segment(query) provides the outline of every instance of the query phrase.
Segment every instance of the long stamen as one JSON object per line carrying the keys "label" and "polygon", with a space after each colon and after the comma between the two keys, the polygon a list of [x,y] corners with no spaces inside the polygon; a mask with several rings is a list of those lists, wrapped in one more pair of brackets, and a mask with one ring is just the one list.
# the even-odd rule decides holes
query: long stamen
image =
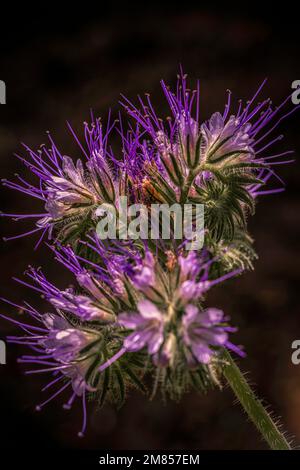
{"label": "long stamen", "polygon": [[124,347],[122,347],[117,353],[110,358],[103,364],[98,368],[99,372],[103,372],[106,368],[110,366],[123,355],[123,354],[127,352],[127,349]]}
{"label": "long stamen", "polygon": [[76,395],[75,391],[71,396],[67,403],[63,404],[63,408],[66,410],[70,410],[74,401],[75,400],[77,395]]}
{"label": "long stamen", "polygon": [[83,419],[81,431],[78,434],[79,437],[84,437],[85,429],[86,431],[87,419],[86,401],[85,394],[86,393],[85,389],[83,390],[82,399]]}
{"label": "long stamen", "polygon": [[40,404],[36,406],[36,411],[41,411],[42,407],[43,407],[46,405],[63,392],[66,388],[70,386],[70,384],[72,383],[68,382],[56,392],[49,398]]}

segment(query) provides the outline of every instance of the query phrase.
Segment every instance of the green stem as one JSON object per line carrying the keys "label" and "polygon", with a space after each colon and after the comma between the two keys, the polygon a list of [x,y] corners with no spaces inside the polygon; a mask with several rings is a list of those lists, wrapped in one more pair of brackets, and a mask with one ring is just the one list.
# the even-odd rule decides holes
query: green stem
{"label": "green stem", "polygon": [[269,414],[249,386],[245,378],[233,360],[230,354],[226,350],[224,353],[224,358],[226,363],[223,371],[224,375],[236,396],[251,420],[267,442],[272,450],[291,450],[289,444],[274,422]]}

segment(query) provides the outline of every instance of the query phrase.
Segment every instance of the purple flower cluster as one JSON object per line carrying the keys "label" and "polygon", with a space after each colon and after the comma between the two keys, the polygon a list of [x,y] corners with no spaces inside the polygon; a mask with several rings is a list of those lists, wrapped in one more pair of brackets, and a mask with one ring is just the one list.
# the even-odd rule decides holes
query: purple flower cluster
{"label": "purple flower cluster", "polygon": [[[157,373],[157,384],[168,378],[174,389],[180,388],[175,371],[190,386],[190,376],[200,370],[209,379],[212,364],[221,375],[224,350],[230,350],[243,357],[243,351],[228,339],[237,330],[229,325],[229,318],[221,309],[204,306],[206,292],[214,286],[242,273],[245,267],[243,245],[249,253],[251,246],[246,228],[247,207],[253,207],[257,196],[283,191],[283,187],[262,189],[272,179],[281,180],[272,167],[287,163],[288,151],[269,155],[265,153],[283,136],[269,137],[281,122],[297,108],[281,113],[288,100],[273,110],[270,99],[256,102],[264,82],[247,104],[239,103],[234,111],[230,93],[223,113],[215,112],[207,122],[201,122],[199,112],[199,82],[195,90],[188,89],[186,76],[181,73],[175,93],[162,81],[162,88],[172,115],[164,120],[158,116],[148,94],[136,106],[123,97],[123,103],[129,116],[128,131],[120,121],[118,133],[121,137],[121,157],[115,158],[109,144],[109,137],[114,126],[109,119],[106,126],[92,117],[91,125],[84,124],[85,144],[81,143],[70,126],[71,131],[84,157],[76,161],[60,152],[49,134],[50,149],[44,146],[36,152],[25,146],[28,158],[17,157],[39,179],[35,187],[19,175],[17,182],[4,179],[4,185],[42,201],[44,212],[39,214],[5,214],[16,219],[37,218],[35,226],[30,232],[12,238],[40,231],[39,244],[47,232],[54,244],[51,248],[57,260],[75,276],[76,286],[59,289],[39,269],[29,268],[27,275],[31,281],[18,281],[33,289],[49,302],[52,312],[40,313],[27,303],[22,306],[6,301],[26,312],[37,325],[9,319],[23,331],[23,336],[9,336],[9,341],[27,346],[33,350],[32,355],[24,355],[19,362],[39,366],[25,373],[49,372],[52,378],[43,391],[59,385],[58,389],[36,409],[40,409],[70,387],[73,391],[65,407],[70,408],[76,397],[81,397],[83,405],[83,425],[79,434],[83,435],[86,425],[86,394],[100,395],[100,403],[109,395],[113,399],[119,389],[121,396],[127,385],[140,384],[146,371]],[[129,202],[150,204],[157,201],[167,203],[205,202],[208,216],[204,248],[196,252],[185,250],[186,240],[142,240],[100,240],[95,233],[98,206],[104,202],[118,209],[119,197],[125,194],[129,196]],[[236,245],[234,236],[240,237]]]}
{"label": "purple flower cluster", "polygon": [[[9,318],[9,320],[16,324],[26,334],[23,336],[10,336],[7,338],[8,342],[27,346],[34,351],[34,355],[25,355],[19,359],[19,363],[32,364],[39,367],[25,371],[27,375],[46,372],[51,373],[51,379],[49,383],[45,385],[42,391],[46,391],[55,386],[59,385],[59,388],[48,398],[35,407],[38,412],[52,400],[57,397],[67,389],[71,388],[71,394],[67,402],[63,405],[65,409],[70,409],[76,397],[81,397],[83,409],[83,421],[81,430],[78,435],[83,437],[86,426],[86,393],[95,391],[85,380],[86,373],[91,363],[92,357],[91,353],[97,354],[97,343],[99,343],[99,336],[97,331],[80,329],[73,326],[63,317],[58,314],[40,314],[30,306],[26,304],[22,309],[32,316],[39,326],[32,325]],[[79,359],[80,351],[89,346],[90,355]]]}
{"label": "purple flower cluster", "polygon": [[[178,79],[176,92],[172,91],[163,80],[161,83],[171,114],[166,120],[161,119],[157,114],[148,93],[144,99],[139,98],[139,107],[135,105],[124,96],[122,103],[128,113],[137,123],[150,138],[141,144],[140,151],[135,154],[142,155],[140,159],[148,164],[141,165],[146,179],[157,171],[162,174],[170,189],[174,191],[174,198],[180,201],[180,192],[179,188],[182,184],[182,178],[188,175],[190,169],[201,168],[194,180],[196,184],[201,186],[207,179],[221,171],[225,171],[226,176],[231,171],[254,172],[258,178],[256,183],[249,182],[247,188],[250,195],[254,198],[259,195],[276,193],[284,190],[284,183],[274,170],[274,166],[286,164],[292,162],[288,157],[293,152],[289,150],[277,153],[268,153],[273,146],[282,139],[283,135],[271,136],[281,122],[299,108],[295,106],[284,113],[283,108],[289,104],[290,96],[278,106],[273,108],[271,100],[266,99],[258,103],[256,101],[266,82],[264,81],[250,100],[244,106],[240,99],[235,110],[230,90],[228,93],[228,99],[223,113],[215,112],[207,122],[201,123],[199,110],[200,94],[199,81],[195,90],[189,90],[186,77],[182,72]],[[271,178],[278,181],[281,186],[268,189],[261,189]],[[189,195],[195,195],[195,189],[192,184]],[[176,162],[174,169],[174,158]]]}
{"label": "purple flower cluster", "polygon": [[[176,274],[178,281],[177,288],[174,289],[173,296],[176,307],[171,303],[160,309],[152,300],[142,300],[137,303],[137,312],[128,312],[118,315],[118,323],[130,330],[135,330],[124,340],[124,348],[129,351],[136,351],[147,347],[148,353],[152,356],[155,363],[165,366],[171,364],[176,350],[176,341],[182,342],[186,345],[195,361],[205,364],[217,353],[209,346],[223,346],[233,350],[243,356],[243,352],[228,341],[228,333],[237,330],[228,326],[222,310],[212,309],[202,311],[195,305],[199,299],[210,287],[238,274],[241,271],[234,271],[213,280],[209,280],[209,266],[212,262],[203,263],[200,256],[194,252],[190,252],[187,256],[178,255],[178,270]],[[153,265],[152,275],[148,277],[152,283],[155,276]],[[201,348],[206,353],[202,355],[199,352]],[[172,325],[176,326],[172,333]]]}
{"label": "purple flower cluster", "polygon": [[38,179],[38,184],[34,186],[19,175],[17,181],[3,180],[3,185],[40,200],[44,203],[45,212],[38,214],[1,214],[13,217],[15,221],[27,218],[37,218],[36,228],[29,232],[11,238],[18,238],[38,231],[42,232],[39,243],[46,233],[52,238],[55,227],[65,236],[69,235],[81,219],[92,218],[98,205],[105,201],[114,203],[116,195],[116,185],[112,169],[114,157],[110,158],[107,149],[108,137],[113,127],[109,119],[105,132],[100,120],[92,118],[90,126],[86,123],[84,128],[85,134],[85,148],[81,143],[69,124],[69,128],[85,159],[78,159],[75,164],[72,158],[61,153],[49,133],[48,136],[50,147],[42,146],[37,152],[24,145],[28,158],[16,155],[22,162]]}

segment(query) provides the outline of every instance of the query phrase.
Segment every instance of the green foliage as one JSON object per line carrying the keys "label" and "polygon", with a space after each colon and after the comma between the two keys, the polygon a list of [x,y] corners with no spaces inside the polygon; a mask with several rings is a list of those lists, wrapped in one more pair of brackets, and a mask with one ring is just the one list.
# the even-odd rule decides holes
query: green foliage
{"label": "green foliage", "polygon": [[199,364],[195,367],[187,367],[185,359],[183,355],[181,358],[177,358],[172,367],[157,367],[154,371],[154,385],[152,393],[152,398],[159,390],[164,401],[170,399],[179,402],[184,394],[190,391],[195,390],[201,393],[207,393],[208,391],[216,386],[216,381],[207,365]]}
{"label": "green foliage", "polygon": [[231,241],[234,236],[236,228],[245,228],[247,212],[254,213],[254,200],[245,187],[235,182],[224,183],[223,181],[215,179],[205,181],[202,187],[195,185],[198,196],[194,198],[194,202],[204,204],[205,214],[205,226],[209,231],[217,243],[221,240]]}
{"label": "green foliage", "polygon": [[113,348],[109,342],[103,342],[99,349],[94,353],[85,377],[86,382],[96,391],[90,394],[95,397],[100,408],[106,403],[111,403],[119,408],[124,404],[127,392],[131,388],[135,388],[143,393],[147,393],[147,389],[144,383],[144,376],[148,371],[147,358],[146,354],[142,352],[134,353],[127,352],[120,358],[100,373],[98,370],[101,364],[105,363],[121,346],[120,342],[116,348],[116,343],[113,343]]}
{"label": "green foliage", "polygon": [[87,235],[91,229],[95,227],[95,220],[93,216],[95,211],[98,206],[94,205],[81,206],[77,205],[77,207],[70,208],[69,214],[64,214],[63,218],[55,219],[53,220],[54,232],[57,241],[58,241],[64,245],[70,244],[75,248],[79,245],[79,241],[84,241]]}
{"label": "green foliage", "polygon": [[206,241],[212,254],[215,258],[215,262],[213,264],[211,273],[213,277],[221,276],[225,272],[229,272],[235,269],[250,270],[254,269],[253,264],[254,260],[257,259],[257,255],[253,247],[253,240],[247,232],[237,228],[232,239],[229,244],[223,240],[218,242],[212,237],[209,231],[206,236]]}

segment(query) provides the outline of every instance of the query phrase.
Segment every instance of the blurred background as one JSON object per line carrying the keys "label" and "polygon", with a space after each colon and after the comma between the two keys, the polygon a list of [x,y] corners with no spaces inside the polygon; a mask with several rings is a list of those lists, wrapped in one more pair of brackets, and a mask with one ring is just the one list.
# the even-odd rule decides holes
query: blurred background
{"label": "blurred background", "polygon": [[[116,113],[121,92],[132,99],[147,91],[163,115],[168,113],[159,84],[161,78],[174,85],[180,62],[191,80],[200,79],[202,92],[201,109],[203,120],[217,110],[223,111],[227,88],[231,89],[235,98],[249,99],[264,78],[269,78],[263,97],[270,96],[277,105],[291,92],[291,83],[300,77],[299,62],[298,11],[281,8],[278,13],[250,12],[190,6],[185,2],[177,6],[127,6],[94,10],[92,6],[66,16],[59,11],[37,10],[33,16],[24,16],[21,11],[10,19],[2,20],[8,25],[1,30],[0,53],[0,79],[7,83],[7,104],[0,107],[0,168],[2,177],[12,177],[17,171],[30,177],[12,153],[21,151],[21,141],[35,148],[46,141],[46,130],[50,131],[64,153],[80,156],[65,125],[68,119],[80,134],[83,121],[88,119],[90,107],[97,114],[105,117],[109,106]],[[41,388],[47,379],[39,376],[26,377],[16,359],[24,350],[10,345],[7,350],[7,366],[0,366],[0,406],[1,426],[0,447],[38,446],[42,448],[127,449],[266,449],[265,445],[234,400],[231,390],[215,391],[206,396],[193,393],[186,395],[180,403],[163,403],[159,396],[151,402],[137,393],[131,393],[124,407],[118,412],[110,406],[98,411],[89,405],[88,432],[83,440],[76,438],[81,422],[81,410],[79,404],[70,413],[61,409],[60,400],[54,401],[39,414],[33,409],[41,399]],[[223,308],[240,328],[236,341],[244,345],[248,355],[240,364],[249,377],[259,396],[264,398],[296,443],[300,444],[300,367],[291,363],[291,341],[300,338],[299,301],[300,255],[300,224],[299,161],[279,170],[288,185],[284,194],[261,198],[255,217],[250,220],[250,231],[254,236],[259,257],[255,271],[214,290],[208,297],[208,304]],[[35,251],[33,236],[1,244],[1,272],[0,295],[20,303],[25,297],[38,308],[46,308],[38,296],[14,282],[11,276],[21,276],[28,264],[42,266],[46,274],[61,286],[66,286],[70,280],[67,273],[56,265],[47,249],[42,247]],[[6,189],[1,189],[1,209],[6,212],[33,212],[42,208],[31,199]],[[300,155],[300,114],[296,114],[281,126],[286,139],[276,148],[293,148]],[[1,236],[16,235],[31,226],[1,219]],[[10,323],[0,320],[0,339],[15,331]],[[2,314],[15,311],[4,304],[0,308]]]}

